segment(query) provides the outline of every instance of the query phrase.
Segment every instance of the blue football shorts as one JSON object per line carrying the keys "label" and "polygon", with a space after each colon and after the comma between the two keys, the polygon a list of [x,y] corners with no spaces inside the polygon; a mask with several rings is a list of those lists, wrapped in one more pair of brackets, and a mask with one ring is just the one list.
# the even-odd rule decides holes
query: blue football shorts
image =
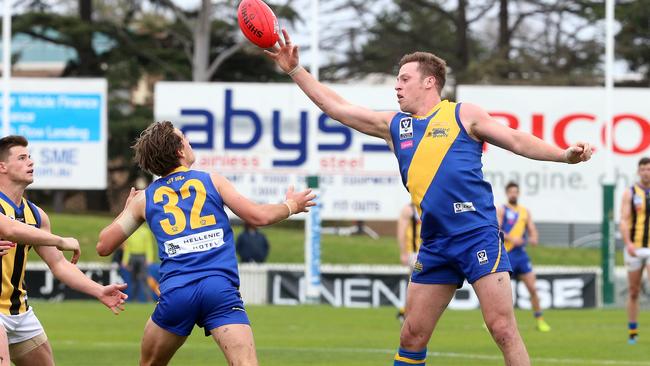
{"label": "blue football shorts", "polygon": [[210,330],[229,324],[250,324],[242,299],[237,287],[227,278],[219,276],[209,276],[190,283],[185,286],[174,288],[161,294],[159,301],[151,317],[153,322],[162,328],[172,333],[182,336],[189,336],[195,324],[205,329],[205,336],[210,336]]}
{"label": "blue football shorts", "polygon": [[525,250],[521,249],[517,249],[508,253],[509,260],[511,264],[512,270],[512,277],[516,279],[519,275],[523,275],[532,272],[533,268],[530,259]]}
{"label": "blue football shorts", "polygon": [[465,279],[471,284],[482,277],[491,273],[500,272],[511,272],[511,266],[503,242],[503,236],[497,228],[489,226],[474,229],[461,234],[450,236],[440,236],[422,243],[419,250],[418,257],[411,276],[411,281],[415,283],[428,284],[454,284],[461,287]]}

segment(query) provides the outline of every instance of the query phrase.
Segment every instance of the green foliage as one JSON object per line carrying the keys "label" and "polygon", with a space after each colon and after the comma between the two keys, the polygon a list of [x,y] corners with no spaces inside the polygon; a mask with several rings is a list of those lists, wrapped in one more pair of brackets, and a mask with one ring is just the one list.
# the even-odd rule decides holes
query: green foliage
{"label": "green foliage", "polygon": [[[287,307],[277,306],[247,306],[253,329],[260,364],[270,366],[352,366],[390,365],[399,343],[400,327],[393,308],[357,309],[310,306]],[[154,304],[127,304],[127,310],[118,316],[113,316],[101,303],[88,301],[45,302],[29,301],[47,332],[58,365],[87,365],[90,359],[95,366],[137,364],[144,325],[154,308]],[[594,366],[605,365],[627,365],[648,366],[647,351],[642,338],[638,346],[627,346],[626,318],[624,309],[594,310],[548,310],[544,317],[554,329],[549,333],[540,333],[535,330],[531,311],[516,311],[519,328],[534,365],[545,366],[568,365]],[[447,310],[437,326],[429,345],[427,364],[458,366],[474,365],[489,366],[503,365],[501,354],[486,330],[479,311],[457,311]],[[202,329],[194,329],[193,333],[175,355],[170,365],[223,365],[225,361],[218,347],[211,337],[204,337]],[[650,313],[641,311],[639,319],[640,324],[650,323]]]}

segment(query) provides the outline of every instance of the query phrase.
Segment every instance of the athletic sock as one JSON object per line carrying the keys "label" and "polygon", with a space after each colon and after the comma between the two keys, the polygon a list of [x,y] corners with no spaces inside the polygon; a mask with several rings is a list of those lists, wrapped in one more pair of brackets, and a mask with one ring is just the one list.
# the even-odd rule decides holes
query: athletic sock
{"label": "athletic sock", "polygon": [[541,311],[537,311],[539,312],[534,312],[534,317],[539,320],[543,320],[543,312]]}
{"label": "athletic sock", "polygon": [[636,339],[636,338],[638,335],[638,323],[636,322],[629,322],[628,324],[629,334],[629,338],[632,339]]}
{"label": "athletic sock", "polygon": [[411,366],[415,365],[420,366],[425,366],[427,350],[426,348],[421,351],[414,351],[416,352],[409,351],[399,348],[399,349],[395,356],[394,361],[394,366]]}

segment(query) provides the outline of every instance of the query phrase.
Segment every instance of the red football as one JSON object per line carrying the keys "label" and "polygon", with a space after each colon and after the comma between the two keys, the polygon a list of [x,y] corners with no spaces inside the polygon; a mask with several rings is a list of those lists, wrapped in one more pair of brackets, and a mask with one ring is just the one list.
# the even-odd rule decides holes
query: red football
{"label": "red football", "polygon": [[262,48],[270,48],[277,42],[279,30],[277,19],[270,7],[261,0],[242,0],[238,8],[238,20],[239,26],[246,38],[256,45]]}

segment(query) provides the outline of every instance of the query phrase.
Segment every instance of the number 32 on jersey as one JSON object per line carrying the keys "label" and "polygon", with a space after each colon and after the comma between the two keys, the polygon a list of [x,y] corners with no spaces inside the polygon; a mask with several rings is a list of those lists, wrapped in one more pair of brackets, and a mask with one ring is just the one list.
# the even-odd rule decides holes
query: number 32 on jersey
{"label": "number 32 on jersey", "polygon": [[199,179],[190,179],[183,184],[178,193],[167,186],[160,186],[154,193],[153,202],[157,204],[162,202],[167,201],[163,206],[164,212],[171,215],[174,223],[168,218],[161,220],[160,224],[164,232],[169,235],[176,235],[184,231],[187,226],[187,221],[186,213],[178,205],[181,200],[185,200],[192,197],[191,187],[195,194],[189,216],[190,229],[195,229],[216,224],[216,220],[214,215],[201,216],[201,212],[205,203],[206,197],[206,190],[204,185]]}

